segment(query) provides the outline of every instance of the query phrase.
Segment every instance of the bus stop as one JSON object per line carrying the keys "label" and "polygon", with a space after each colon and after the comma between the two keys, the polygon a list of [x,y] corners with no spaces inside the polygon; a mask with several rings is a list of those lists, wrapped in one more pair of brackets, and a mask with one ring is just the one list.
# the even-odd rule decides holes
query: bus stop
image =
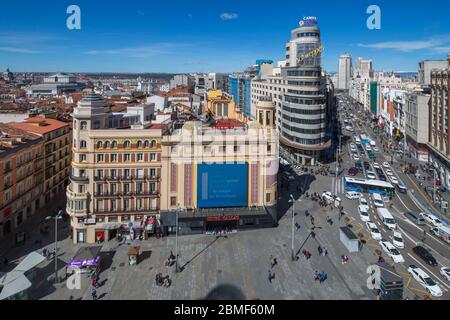
{"label": "bus stop", "polygon": [[361,248],[361,243],[359,239],[353,232],[349,227],[341,227],[340,230],[340,240],[344,245],[350,253],[355,252],[359,252]]}

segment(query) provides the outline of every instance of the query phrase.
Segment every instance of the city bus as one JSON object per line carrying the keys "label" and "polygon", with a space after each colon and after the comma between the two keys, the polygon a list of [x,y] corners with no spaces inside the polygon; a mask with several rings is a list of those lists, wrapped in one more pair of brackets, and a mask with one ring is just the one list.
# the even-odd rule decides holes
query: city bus
{"label": "city bus", "polygon": [[390,196],[394,195],[395,187],[390,183],[378,180],[369,180],[356,178],[344,177],[344,186],[345,190],[350,191],[354,191],[368,193],[374,193],[379,194],[383,196]]}

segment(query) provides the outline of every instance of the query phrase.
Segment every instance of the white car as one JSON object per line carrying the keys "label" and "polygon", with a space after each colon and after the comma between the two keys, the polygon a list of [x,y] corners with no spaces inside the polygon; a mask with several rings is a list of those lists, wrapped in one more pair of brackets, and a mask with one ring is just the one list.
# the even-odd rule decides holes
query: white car
{"label": "white car", "polygon": [[435,297],[439,297],[443,295],[441,288],[437,285],[435,281],[428,276],[423,270],[419,268],[414,265],[410,265],[408,269],[408,271],[416,281],[418,281],[425,289],[429,291],[431,295]]}
{"label": "white car", "polygon": [[368,144],[366,147],[366,151],[372,151],[372,149]]}
{"label": "white car", "polygon": [[366,222],[366,227],[371,235],[371,237],[375,240],[381,240],[382,238],[381,234],[375,223],[371,222],[373,221],[370,221]]}
{"label": "white car", "polygon": [[351,152],[356,153],[357,151],[356,147],[351,146],[351,148],[350,146]]}
{"label": "white car", "polygon": [[375,169],[380,169],[381,168],[379,164],[376,162],[375,163],[374,161],[373,166]]}
{"label": "white car", "polygon": [[[328,201],[332,201],[333,200],[333,196],[331,192],[327,191],[322,194],[322,198],[323,198]],[[336,201],[341,202],[342,202],[340,198],[336,196],[335,199]]]}
{"label": "white car", "polygon": [[383,250],[384,251],[392,258],[395,263],[402,263],[405,261],[403,257],[400,253],[394,246],[393,244],[388,241],[384,240],[380,240],[380,242],[379,243]]}
{"label": "white car", "polygon": [[353,143],[351,143],[350,146],[352,148],[356,148],[356,145]]}
{"label": "white car", "polygon": [[360,205],[368,206],[368,202],[366,198],[362,197],[360,197],[359,200]]}
{"label": "white car", "polygon": [[394,175],[391,169],[387,168],[388,169],[385,169],[386,174],[389,176],[393,176]]}
{"label": "white car", "polygon": [[375,173],[371,171],[367,171],[366,174],[368,179],[372,179],[373,180],[377,179],[376,175]]}
{"label": "white car", "polygon": [[430,214],[426,213],[421,213],[422,217],[430,224],[435,227],[442,226],[442,224],[441,220],[434,216]]}
{"label": "white car", "polygon": [[390,167],[389,163],[385,161],[386,162],[382,162],[384,163],[382,164],[384,168],[389,168]]}
{"label": "white car", "polygon": [[442,267],[440,270],[440,274],[448,281],[450,281],[450,268],[448,267]]}
{"label": "white car", "polygon": [[379,152],[380,151],[378,147],[373,147],[373,151],[375,152]]}
{"label": "white car", "polygon": [[353,200],[359,199],[362,195],[361,193],[352,191],[347,191],[349,192],[345,192],[347,193],[345,194],[348,199]]}
{"label": "white car", "polygon": [[359,156],[355,154],[353,157],[354,159],[354,161],[359,161],[360,159],[360,157]]}
{"label": "white car", "polygon": [[404,243],[401,232],[395,231],[394,231],[392,236],[390,236],[391,239],[394,246],[400,249],[404,249]]}
{"label": "white car", "polygon": [[364,205],[360,205],[358,206],[358,210],[361,220],[364,222],[368,222],[370,221],[369,212],[369,206]]}
{"label": "white car", "polygon": [[394,176],[390,176],[389,178],[392,184],[399,184],[399,183],[398,179]]}

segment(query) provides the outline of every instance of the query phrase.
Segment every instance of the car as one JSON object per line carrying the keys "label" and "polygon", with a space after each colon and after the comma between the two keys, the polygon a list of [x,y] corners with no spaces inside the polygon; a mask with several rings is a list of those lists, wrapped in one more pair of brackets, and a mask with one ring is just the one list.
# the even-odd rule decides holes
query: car
{"label": "car", "polygon": [[356,147],[350,147],[351,152],[353,153],[357,153],[357,151]]}
{"label": "car", "polygon": [[366,222],[366,227],[371,235],[371,237],[375,240],[381,240],[382,238],[381,234],[375,223],[371,222],[373,221],[370,221]]}
{"label": "car", "polygon": [[402,263],[405,261],[403,257],[400,253],[394,246],[393,244],[386,240],[382,239],[379,243],[382,249],[392,258],[395,263]]}
{"label": "car", "polygon": [[366,198],[362,197],[360,197],[359,200],[360,205],[368,206],[368,202]]}
{"label": "car", "polygon": [[436,266],[438,265],[436,260],[431,254],[428,250],[421,246],[417,246],[412,249],[413,252],[428,264],[431,266]]}
{"label": "car", "polygon": [[435,297],[439,297],[443,295],[441,288],[437,285],[435,281],[429,277],[427,273],[426,273],[420,268],[414,265],[410,265],[408,269],[408,273],[410,273],[414,279],[420,283],[431,295]]}
{"label": "car", "polygon": [[376,162],[374,162],[373,165],[374,168],[377,169],[381,169],[380,165]]}
{"label": "car", "polygon": [[370,170],[370,166],[369,162],[365,161],[364,160],[363,165],[366,170]]}
{"label": "car", "polygon": [[389,168],[390,167],[389,163],[385,161],[386,162],[383,162],[382,166],[385,168]]}
{"label": "car", "polygon": [[346,194],[345,194],[348,199],[353,200],[359,199],[362,195],[361,193],[352,191],[347,191]]}
{"label": "car", "polygon": [[367,222],[370,221],[369,212],[369,206],[365,205],[359,205],[358,207],[358,211],[361,219],[363,222]]}
{"label": "car", "polygon": [[394,246],[400,249],[404,249],[404,243],[401,232],[395,231],[394,231],[392,236],[390,236],[390,240],[391,239]]}
{"label": "car", "polygon": [[430,224],[435,227],[442,226],[442,224],[441,220],[434,216],[430,214],[422,212],[421,214],[425,221],[426,221]]}
{"label": "car", "polygon": [[367,152],[372,151],[372,149],[368,144],[366,147],[366,151],[369,151]]}
{"label": "car", "polygon": [[385,170],[386,174],[389,176],[393,176],[394,174],[392,170],[388,168],[386,169]]}
{"label": "car", "polygon": [[402,184],[398,183],[396,187],[397,187],[397,190],[401,193],[407,193],[407,188]]}
{"label": "car", "polygon": [[444,278],[448,281],[450,281],[450,268],[448,267],[441,267],[440,272],[440,273],[443,277]]}
{"label": "car", "polygon": [[381,208],[385,207],[384,206],[384,202],[382,198],[379,194],[374,193],[373,195],[372,193],[372,198],[375,206]]}
{"label": "car", "polygon": [[348,172],[349,175],[353,176],[357,175],[359,170],[357,169],[359,168],[353,167],[349,169]]}
{"label": "car", "polygon": [[374,146],[376,147],[373,147],[373,151],[375,152],[379,152],[380,151],[378,147]]}
{"label": "car", "polygon": [[367,171],[366,174],[368,179],[372,179],[373,180],[377,179],[377,178],[374,172],[370,171]]}
{"label": "car", "polygon": [[[332,201],[333,200],[333,196],[331,192],[327,191],[322,194],[322,198],[328,201]],[[337,196],[335,196],[334,199],[339,202],[342,202],[340,198]]]}
{"label": "car", "polygon": [[356,148],[356,145],[354,143],[350,143],[350,147],[352,148]]}
{"label": "car", "polygon": [[390,176],[389,178],[392,184],[398,184],[399,183],[398,179],[394,176]]}
{"label": "car", "polygon": [[359,156],[355,154],[353,157],[355,161],[359,161],[360,159],[360,157]]}

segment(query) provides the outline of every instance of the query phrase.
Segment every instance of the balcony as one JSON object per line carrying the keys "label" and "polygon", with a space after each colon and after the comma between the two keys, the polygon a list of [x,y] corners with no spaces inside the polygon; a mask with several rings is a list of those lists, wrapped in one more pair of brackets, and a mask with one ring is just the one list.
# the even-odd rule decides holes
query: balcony
{"label": "balcony", "polygon": [[[135,213],[140,213],[144,215],[154,212],[158,211],[160,209],[156,208],[155,209],[141,208],[143,209],[132,208],[122,209],[117,208],[113,209],[96,209],[95,212],[97,214],[118,214],[116,215]],[[127,222],[129,221],[125,221],[123,223]]]}
{"label": "balcony", "polygon": [[127,176],[121,176],[118,178],[122,181],[131,181],[134,177],[133,175],[129,175]]}
{"label": "balcony", "polygon": [[160,195],[158,191],[137,191],[133,194],[137,197],[146,196],[155,197],[159,197]]}
{"label": "balcony", "polygon": [[115,198],[122,196],[122,192],[116,191],[105,191],[99,192],[97,191],[94,193],[95,197],[102,198],[107,198],[105,197],[112,198],[110,197]]}
{"label": "balcony", "polygon": [[66,190],[66,195],[68,200],[88,200],[89,194],[90,193],[78,193],[73,191],[70,185]]}
{"label": "balcony", "polygon": [[82,182],[87,183],[89,182],[89,178],[85,176],[80,176],[82,177],[75,176],[72,174],[71,173],[70,178],[71,180],[77,182]]}
{"label": "balcony", "polygon": [[106,181],[106,177],[104,176],[94,176],[94,181],[98,182],[101,181]]}
{"label": "balcony", "polygon": [[160,180],[160,176],[156,175],[154,176],[147,176],[147,179],[150,181],[158,181]]}

